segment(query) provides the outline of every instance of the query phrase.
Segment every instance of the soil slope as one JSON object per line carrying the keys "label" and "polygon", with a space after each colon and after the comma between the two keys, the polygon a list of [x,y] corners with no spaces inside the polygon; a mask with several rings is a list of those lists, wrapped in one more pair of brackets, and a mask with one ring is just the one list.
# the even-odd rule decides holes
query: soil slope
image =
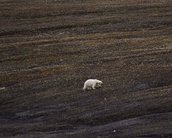
{"label": "soil slope", "polygon": [[[31,138],[120,138],[172,138],[172,4],[171,0],[98,0],[31,0],[0,0],[0,112],[0,137]],[[94,78],[102,80],[104,84],[102,88],[91,91],[83,92],[82,89],[85,80],[89,78]]]}

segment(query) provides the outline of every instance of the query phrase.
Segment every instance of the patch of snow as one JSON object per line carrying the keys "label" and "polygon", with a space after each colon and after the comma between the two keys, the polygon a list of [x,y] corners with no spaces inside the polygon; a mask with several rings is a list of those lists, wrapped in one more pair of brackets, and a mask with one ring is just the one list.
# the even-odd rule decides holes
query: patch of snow
{"label": "patch of snow", "polygon": [[114,134],[116,131],[117,130],[113,130]]}
{"label": "patch of snow", "polygon": [[7,88],[3,87],[0,87],[0,90],[5,90]]}

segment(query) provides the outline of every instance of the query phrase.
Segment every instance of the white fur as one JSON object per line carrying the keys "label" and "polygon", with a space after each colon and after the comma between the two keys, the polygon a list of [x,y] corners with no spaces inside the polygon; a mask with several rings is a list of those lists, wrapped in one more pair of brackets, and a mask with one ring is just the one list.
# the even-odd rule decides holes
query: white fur
{"label": "white fur", "polygon": [[95,89],[101,87],[102,87],[103,82],[99,80],[95,79],[89,79],[85,81],[83,89],[85,91],[86,90]]}

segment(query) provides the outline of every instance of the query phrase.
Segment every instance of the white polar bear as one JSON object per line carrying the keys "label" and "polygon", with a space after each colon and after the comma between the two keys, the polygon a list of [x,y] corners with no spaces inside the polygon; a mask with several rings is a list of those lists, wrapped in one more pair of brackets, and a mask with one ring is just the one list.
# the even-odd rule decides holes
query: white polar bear
{"label": "white polar bear", "polygon": [[102,87],[103,82],[99,80],[95,79],[89,79],[85,81],[83,89],[84,91],[87,90],[94,89]]}

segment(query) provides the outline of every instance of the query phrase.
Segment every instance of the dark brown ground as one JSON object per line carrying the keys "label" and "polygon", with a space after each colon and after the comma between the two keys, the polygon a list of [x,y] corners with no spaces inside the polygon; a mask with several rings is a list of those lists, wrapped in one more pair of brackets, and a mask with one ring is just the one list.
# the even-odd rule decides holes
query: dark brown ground
{"label": "dark brown ground", "polygon": [[[0,137],[31,138],[139,138],[172,138],[172,0],[166,0],[67,0],[1,0],[0,3]],[[102,80],[104,84],[103,88],[92,91],[83,92],[82,89],[84,81],[89,78],[96,78]],[[115,134],[112,130],[116,130]]]}

